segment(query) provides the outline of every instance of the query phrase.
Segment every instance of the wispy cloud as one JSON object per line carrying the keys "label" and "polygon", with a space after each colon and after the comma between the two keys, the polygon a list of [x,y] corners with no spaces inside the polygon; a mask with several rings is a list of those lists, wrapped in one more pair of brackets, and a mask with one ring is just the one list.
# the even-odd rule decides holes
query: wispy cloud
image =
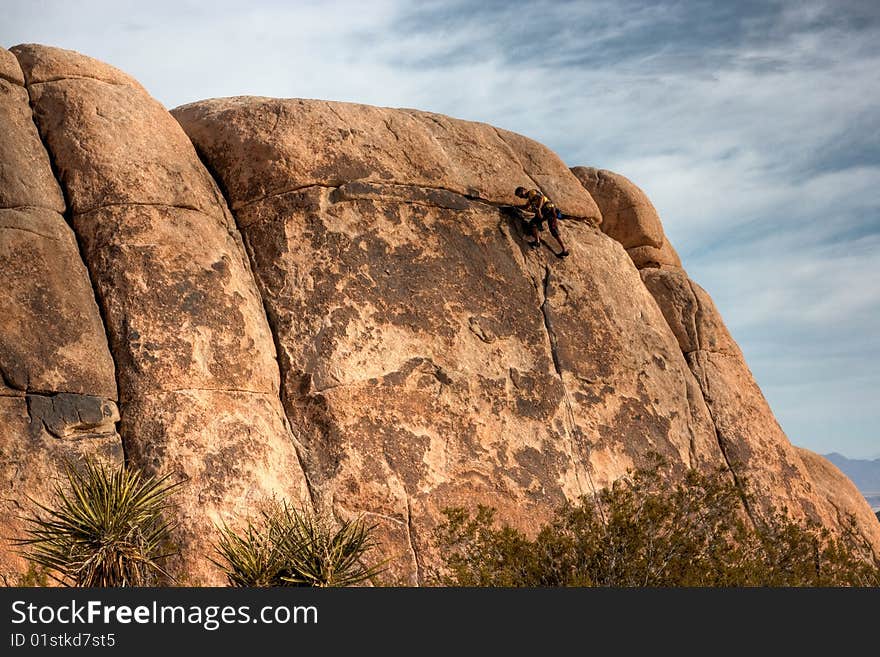
{"label": "wispy cloud", "polygon": [[854,457],[880,454],[878,423],[880,286],[876,285],[880,230],[880,3],[841,0],[765,1],[429,2],[375,1],[299,2],[63,2],[14,0],[4,3],[1,44],[37,41],[77,49],[128,70],[169,107],[206,97],[245,94],[324,98],[425,109],[488,122],[529,135],[556,150],[568,163],[606,167],[626,174],[649,193],[692,276],[712,293],[782,424],[794,441],[820,451],[840,451]]}

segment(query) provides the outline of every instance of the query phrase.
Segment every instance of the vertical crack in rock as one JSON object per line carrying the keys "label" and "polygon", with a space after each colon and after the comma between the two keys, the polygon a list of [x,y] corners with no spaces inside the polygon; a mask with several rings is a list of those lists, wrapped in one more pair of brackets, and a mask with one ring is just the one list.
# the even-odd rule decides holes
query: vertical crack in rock
{"label": "vertical crack in rock", "polygon": [[416,572],[416,582],[418,586],[421,586],[423,581],[419,556],[413,539],[414,529],[412,519],[413,518],[411,497],[408,494],[406,499],[407,507],[407,535],[409,546],[415,566]]}
{"label": "vertical crack in rock", "polygon": [[694,334],[696,342],[696,350],[704,350],[701,327],[703,326],[703,311],[700,297],[695,291],[693,281],[687,276],[685,276],[689,290],[694,299],[695,308],[694,317]]}
{"label": "vertical crack in rock", "polygon": [[702,376],[697,372],[696,361],[699,352],[704,350],[703,338],[701,328],[704,315],[700,298],[694,289],[692,280],[687,276],[687,283],[695,302],[695,316],[694,321],[697,352],[691,355],[685,354],[685,360],[691,372],[697,381],[712,423],[713,432],[720,451],[736,487],[740,492],[742,501],[747,514],[754,524],[755,518],[747,500],[747,491],[744,483],[738,475],[727,452],[725,442],[720,433],[717,421],[710,402],[712,398],[709,380],[708,376]]}
{"label": "vertical crack in rock", "polygon": [[549,297],[548,293],[551,279],[551,269],[549,265],[545,265],[545,271],[543,281],[543,300],[541,306],[541,310],[545,328],[548,336],[553,364],[558,377],[562,380],[563,378],[559,360],[558,350],[558,346],[555,333],[553,329],[552,320],[549,307]]}
{"label": "vertical crack in rock", "polygon": [[245,265],[254,283],[254,288],[259,296],[268,328],[273,341],[279,377],[279,400],[282,411],[282,420],[293,445],[299,466],[303,474],[310,501],[313,509],[318,510],[316,492],[310,476],[309,462],[304,446],[297,436],[291,419],[293,415],[287,405],[286,383],[282,358],[283,351],[279,335],[279,323],[268,304],[259,279],[254,273],[255,261],[251,246],[246,234],[241,230],[236,212],[232,208],[228,193],[223,184],[222,180],[213,169],[196,144],[193,142],[193,148],[205,169],[214,181],[221,196],[226,205],[235,224],[235,241],[242,246],[245,256]]}
{"label": "vertical crack in rock", "polygon": [[[305,448],[294,430],[291,418],[292,414],[287,406],[287,398],[286,379],[282,362],[282,345],[279,337],[278,322],[268,305],[258,282],[256,288],[260,297],[267,323],[269,327],[275,350],[275,357],[279,373],[279,399],[283,413],[283,420],[291,438],[300,468],[302,470],[312,507],[317,510],[317,498],[311,478]],[[244,240],[247,257],[249,261],[249,267],[252,267],[253,258],[249,241]]]}
{"label": "vertical crack in rock", "polygon": [[[690,421],[687,422],[687,426],[689,437],[688,449],[689,469],[696,469],[698,461],[696,446],[696,435],[694,431],[693,424],[694,420],[692,398],[690,390],[692,389],[684,378],[681,380],[684,384],[685,392],[684,397],[687,403],[690,416]],[[688,372],[681,372],[684,377],[688,376]]]}
{"label": "vertical crack in rock", "polygon": [[691,362],[691,358],[696,358],[698,354],[692,354],[691,357],[686,357],[686,361],[691,369],[694,376],[697,380],[704,398],[712,423],[713,431],[718,445],[727,468],[733,479],[735,486],[740,493],[741,499],[746,512],[752,523],[755,524],[755,516],[752,511],[748,502],[746,488],[744,484],[733,467],[727,452],[711,407],[711,391],[708,377],[699,375],[696,368]]}
{"label": "vertical crack in rock", "polygon": [[52,173],[61,190],[65,206],[65,210],[62,216],[73,233],[79,256],[85,267],[90,285],[101,322],[108,352],[113,363],[114,378],[116,383],[116,400],[112,400],[118,404],[119,417],[114,424],[116,432],[120,437],[123,455],[123,463],[128,464],[129,460],[128,452],[122,430],[122,419],[124,415],[124,405],[121,397],[120,376],[108,332],[108,323],[106,315],[105,302],[95,281],[90,263],[85,256],[85,251],[79,235],[73,226],[73,212],[68,190],[59,174],[59,169],[53,152],[45,140],[36,116],[33,111],[34,100],[31,93],[30,72],[22,67],[25,78],[25,88],[27,92],[31,108],[31,116],[41,142],[47,155]]}
{"label": "vertical crack in rock", "polygon": [[[586,460],[584,470],[586,474],[590,490],[603,523],[606,521],[599,499],[598,492],[592,480],[589,447],[584,439],[576,420],[568,387],[565,382],[559,357],[557,340],[553,325],[549,297],[552,270],[549,264],[545,264],[543,279],[539,287],[537,279],[533,276],[533,280],[542,297],[540,307],[545,331],[548,337],[553,364],[561,385],[566,418],[565,423],[569,441],[586,450]],[[579,490],[583,495],[583,488],[576,468],[575,474]]]}

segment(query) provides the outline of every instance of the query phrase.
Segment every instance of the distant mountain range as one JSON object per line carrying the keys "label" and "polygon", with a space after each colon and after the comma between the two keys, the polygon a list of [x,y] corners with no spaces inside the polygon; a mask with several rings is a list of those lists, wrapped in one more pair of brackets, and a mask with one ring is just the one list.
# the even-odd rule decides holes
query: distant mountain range
{"label": "distant mountain range", "polygon": [[841,470],[856,486],[865,496],[874,511],[880,510],[880,458],[872,460],[850,459],[838,453],[831,453],[823,455]]}

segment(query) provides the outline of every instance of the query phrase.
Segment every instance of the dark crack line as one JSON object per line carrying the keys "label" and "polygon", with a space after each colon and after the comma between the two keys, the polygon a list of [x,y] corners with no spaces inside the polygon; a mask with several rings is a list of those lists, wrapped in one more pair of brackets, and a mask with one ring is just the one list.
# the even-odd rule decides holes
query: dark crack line
{"label": "dark crack line", "polygon": [[[577,423],[569,391],[564,379],[558,352],[558,345],[555,331],[553,327],[549,297],[549,291],[552,275],[552,268],[545,263],[543,281],[540,289],[542,298],[540,309],[542,314],[545,331],[548,337],[554,368],[561,384],[563,393],[563,399],[569,427],[565,429],[571,442],[573,438],[575,442],[572,446],[573,457],[576,448],[586,450],[584,469],[590,489],[594,499],[595,505],[603,524],[607,524],[597,489],[593,481],[591,473],[590,450]],[[579,489],[583,491],[579,478],[576,473]]]}
{"label": "dark crack line", "polygon": [[559,360],[557,339],[553,328],[552,319],[549,306],[549,297],[548,293],[551,279],[551,269],[549,265],[545,265],[545,272],[543,282],[543,301],[541,305],[541,310],[547,335],[549,339],[552,359],[556,373],[561,381],[562,377],[562,371]]}
{"label": "dark crack line", "polygon": [[[392,126],[391,119],[384,117],[382,119],[384,124],[386,128],[394,137],[397,142],[401,141],[400,135],[394,130]],[[408,150],[404,150],[404,155],[409,158]]]}
{"label": "dark crack line", "polygon": [[412,520],[413,516],[411,498],[407,494],[407,533],[409,545],[416,568],[416,577],[417,585],[421,586],[423,582],[419,554],[415,546],[415,543],[413,539],[414,529]]}
{"label": "dark crack line", "polygon": [[22,87],[24,86],[20,81],[0,72],[0,79],[1,79],[9,83],[18,87]]}
{"label": "dark crack line", "polygon": [[34,230],[22,227],[5,225],[0,225],[0,230],[14,230],[34,235],[48,240],[57,242],[61,241],[58,237],[54,236],[46,235]]}
{"label": "dark crack line", "polygon": [[184,387],[182,388],[158,389],[145,392],[140,392],[138,396],[154,396],[164,394],[199,392],[236,393],[275,397],[273,392],[261,391],[239,388],[227,388],[219,387],[215,388],[205,387]]}
{"label": "dark crack line", "polygon": [[339,113],[336,109],[334,103],[331,101],[324,101],[325,105],[330,112],[334,114],[334,115],[343,125],[348,126],[349,122],[344,119]]}
{"label": "dark crack line", "polygon": [[282,359],[285,352],[279,336],[279,322],[266,301],[266,296],[262,292],[259,281],[252,270],[254,259],[251,246],[245,233],[242,237],[248,264],[255,287],[260,299],[275,351],[275,358],[279,374],[279,390],[278,397],[281,407],[284,423],[291,437],[299,466],[304,478],[309,496],[313,509],[318,509],[318,499],[309,470],[306,466],[308,460],[305,455],[306,448],[296,436],[293,427],[293,414],[288,407],[288,394],[285,374]]}
{"label": "dark crack line", "polygon": [[694,329],[697,345],[697,350],[702,350],[703,339],[700,327],[703,320],[703,312],[702,305],[691,280],[688,276],[686,276],[688,287],[694,299],[695,306]]}
{"label": "dark crack line", "polygon": [[[114,82],[92,76],[88,76],[82,75],[80,76],[73,75],[59,76],[49,78],[35,82],[28,82],[27,87],[58,82],[62,82],[68,80],[89,80],[98,82],[112,86],[121,87],[128,87],[134,89],[138,88],[129,82]],[[13,54],[18,54],[13,51]]]}
{"label": "dark crack line", "polygon": [[[252,200],[247,200],[229,208],[234,212],[270,199],[311,189],[326,189],[337,190],[348,184],[359,183],[398,188],[402,190],[433,191],[445,192],[464,199],[469,202],[483,205],[497,209],[515,207],[508,203],[499,201],[495,201],[476,195],[466,194],[448,187],[419,185],[403,183],[395,181],[374,181],[367,179],[361,180],[318,182],[301,185],[270,193]],[[445,205],[418,200],[377,195],[379,201],[418,205],[435,208],[446,209],[455,209]],[[343,203],[361,199],[373,200],[366,196],[354,196],[350,199],[341,199],[333,203]],[[572,215],[566,215],[566,219],[590,223],[589,218]],[[249,225],[254,222],[249,222],[244,225]]]}
{"label": "dark crack line", "polygon": [[[749,503],[745,486],[735,470],[732,466],[731,461],[727,453],[724,442],[715,423],[714,417],[712,417],[713,429],[720,450],[725,462],[726,466],[734,481],[735,486],[740,493],[740,497],[746,512],[753,525],[755,525],[755,515]],[[711,408],[709,408],[710,416],[712,416]]]}
{"label": "dark crack line", "polygon": [[279,322],[268,304],[259,279],[255,273],[255,257],[247,233],[241,230],[236,213],[229,202],[229,195],[221,177],[215,172],[204,155],[194,143],[193,145],[195,152],[208,174],[214,181],[219,192],[229,211],[240,240],[236,242],[243,248],[244,262],[262,306],[275,351],[275,359],[279,375],[279,392],[276,398],[279,402],[283,422],[292,443],[299,467],[302,473],[313,509],[317,509],[318,498],[307,466],[306,449],[294,432],[292,420],[293,414],[288,406],[288,400],[285,372],[282,361],[283,350],[279,334]]}
{"label": "dark crack line", "polygon": [[752,524],[756,526],[756,518],[749,504],[746,487],[736,471],[728,454],[712,408],[711,399],[711,391],[708,376],[704,373],[700,377],[696,365],[691,363],[691,359],[685,358],[686,363],[697,382],[712,423],[713,432],[726,466],[732,477],[736,488],[739,492],[745,510]]}
{"label": "dark crack line", "polygon": [[[688,382],[685,378],[683,381],[684,387],[684,398],[687,404],[690,420],[687,425],[689,436],[689,454],[690,468],[694,470],[698,462],[696,447],[696,435],[693,428],[693,424],[695,421],[692,395],[691,394],[691,388],[688,384]],[[688,376],[688,373],[682,372],[683,377]]]}
{"label": "dark crack line", "polygon": [[[336,189],[346,183],[338,182],[320,183],[316,182],[297,186],[277,191],[233,205],[232,206],[227,198],[227,204],[233,214],[237,211],[267,200],[277,197],[295,193],[314,188],[321,188]],[[203,163],[207,168],[207,163],[205,158],[201,158]],[[219,187],[220,179],[214,175]],[[202,153],[199,153],[200,158]],[[236,222],[238,221],[236,216]]]}
{"label": "dark crack line", "polygon": [[[711,399],[711,392],[708,377],[705,373],[701,377],[696,364],[698,354],[702,352],[724,354],[724,352],[713,352],[702,349],[702,336],[699,326],[703,318],[703,311],[701,302],[695,290],[693,281],[687,276],[688,286],[695,301],[695,335],[698,349],[686,352],[682,349],[682,354],[690,372],[698,384],[701,396],[709,414],[715,439],[724,460],[725,464],[733,479],[735,486],[739,492],[746,512],[753,525],[755,524],[755,516],[748,503],[746,487],[734,468],[725,447],[725,443],[718,428],[718,423],[712,408]],[[688,403],[690,408],[690,399]]]}
{"label": "dark crack line", "polygon": [[144,202],[126,201],[124,202],[106,203],[98,205],[83,211],[75,212],[71,212],[71,217],[81,217],[101,210],[106,208],[119,207],[161,207],[175,209],[179,209],[196,212],[213,219],[219,219],[223,218],[208,213],[203,209],[191,205],[156,202]]}
{"label": "dark crack line", "polygon": [[105,300],[96,281],[90,264],[90,260],[85,257],[85,249],[80,237],[73,225],[73,213],[68,191],[60,175],[60,170],[54,153],[49,147],[45,140],[34,112],[34,100],[27,74],[25,74],[26,88],[29,97],[32,121],[48,158],[51,171],[62,193],[65,206],[65,211],[62,216],[73,234],[80,259],[86,271],[93,295],[93,300],[100,317],[108,353],[113,364],[113,368],[117,399],[113,400],[117,405],[120,418],[114,425],[116,432],[119,436],[123,454],[123,463],[129,465],[129,456],[125,438],[122,429],[122,420],[124,416],[123,405],[120,395],[122,388],[120,380],[120,373],[112,347],[108,330],[108,320]]}

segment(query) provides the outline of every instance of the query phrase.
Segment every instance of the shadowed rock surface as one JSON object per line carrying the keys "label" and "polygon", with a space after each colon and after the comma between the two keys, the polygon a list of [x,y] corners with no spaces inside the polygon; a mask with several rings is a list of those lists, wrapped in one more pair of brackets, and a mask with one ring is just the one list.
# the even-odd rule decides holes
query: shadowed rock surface
{"label": "shadowed rock surface", "polygon": [[[285,497],[348,518],[362,515],[376,524],[392,582],[417,585],[439,561],[430,539],[445,506],[496,506],[500,518],[532,534],[560,502],[591,494],[661,453],[678,473],[731,466],[736,483],[753,493],[752,515],[775,505],[838,530],[846,513],[856,514],[859,532],[879,547],[880,528],[866,524],[865,503],[789,445],[708,295],[688,279],[652,205],[637,186],[616,173],[581,167],[569,170],[553,152],[525,137],[486,125],[424,112],[312,100],[239,97],[196,102],[169,113],[127,74],[76,53],[42,46],[20,46],[0,53],[1,117],[13,136],[0,147],[0,199],[16,209],[0,210],[0,255],[11,301],[24,308],[14,319],[0,318],[0,422],[8,445],[0,459],[12,484],[5,508],[12,509],[40,485],[22,464],[52,454],[57,445],[116,444],[132,465],[190,480],[179,491],[176,574],[186,583],[220,584],[220,574],[208,561],[217,521],[241,522],[267,496]],[[557,259],[552,238],[540,250],[527,249],[514,188],[540,186],[568,216],[561,226],[571,257]]]}

